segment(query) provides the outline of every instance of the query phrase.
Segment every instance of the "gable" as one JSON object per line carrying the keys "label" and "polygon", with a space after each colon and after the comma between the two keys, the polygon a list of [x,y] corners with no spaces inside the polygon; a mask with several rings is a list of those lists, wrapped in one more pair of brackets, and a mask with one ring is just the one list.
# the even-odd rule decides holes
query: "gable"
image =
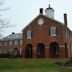
{"label": "gable", "polygon": [[38,20],[39,18],[43,18],[44,20],[44,24],[42,25],[47,26],[53,25],[51,26],[55,25],[56,26],[64,26],[64,24],[60,22],[53,19],[51,19],[47,17],[44,15],[40,15],[42,14],[39,15],[28,24],[23,30],[23,31],[27,29],[32,29],[33,27],[37,28],[35,27],[40,27],[38,24]]}

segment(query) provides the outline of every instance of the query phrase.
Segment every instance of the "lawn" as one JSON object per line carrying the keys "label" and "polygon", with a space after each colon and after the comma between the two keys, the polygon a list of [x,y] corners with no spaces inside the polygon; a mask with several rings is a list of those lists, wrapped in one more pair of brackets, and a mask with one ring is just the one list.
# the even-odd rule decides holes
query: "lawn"
{"label": "lawn", "polygon": [[63,63],[66,62],[66,59],[61,59],[63,60],[59,59],[18,59],[20,58],[15,59],[11,58],[13,59],[9,59],[5,58],[7,59],[0,59],[0,72],[72,72],[72,68],[70,67],[71,68],[66,68],[62,66],[58,66],[60,65],[55,64],[55,62],[59,62]]}

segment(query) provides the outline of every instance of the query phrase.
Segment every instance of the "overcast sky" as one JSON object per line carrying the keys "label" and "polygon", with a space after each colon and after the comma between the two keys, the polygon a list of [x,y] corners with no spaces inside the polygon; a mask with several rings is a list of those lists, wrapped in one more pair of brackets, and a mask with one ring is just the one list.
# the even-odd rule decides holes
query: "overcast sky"
{"label": "overcast sky", "polygon": [[39,12],[39,8],[44,8],[44,11],[48,6],[50,2],[51,7],[55,10],[54,18],[59,21],[62,22],[63,22],[64,18],[63,20],[63,14],[66,13],[67,13],[68,21],[68,26],[72,31],[72,0],[51,0],[49,3],[49,0],[5,0],[5,3],[0,8],[5,8],[10,7],[10,9],[9,10],[4,12],[0,12],[0,13],[4,19],[5,18],[7,20],[9,20],[10,24],[15,26],[11,28],[8,28],[3,30],[5,31],[0,33],[4,36],[6,36],[12,33],[13,32],[17,33],[22,32],[22,30],[27,24],[28,26],[28,22],[29,24],[37,15],[38,17]]}

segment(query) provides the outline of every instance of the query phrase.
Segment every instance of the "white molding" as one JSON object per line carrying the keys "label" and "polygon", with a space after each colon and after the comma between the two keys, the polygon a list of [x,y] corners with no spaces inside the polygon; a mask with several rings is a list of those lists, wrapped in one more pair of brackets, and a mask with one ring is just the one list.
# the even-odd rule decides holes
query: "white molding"
{"label": "white molding", "polygon": [[59,45],[59,47],[65,47],[65,45]]}

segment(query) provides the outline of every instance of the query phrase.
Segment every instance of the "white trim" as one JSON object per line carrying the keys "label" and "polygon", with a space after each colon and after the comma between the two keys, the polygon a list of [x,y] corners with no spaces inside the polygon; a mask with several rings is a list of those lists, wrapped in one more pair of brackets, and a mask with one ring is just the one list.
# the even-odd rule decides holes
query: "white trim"
{"label": "white trim", "polygon": [[59,45],[59,47],[65,47],[65,45]]}
{"label": "white trim", "polygon": [[47,46],[44,48],[49,48],[49,46]]}

